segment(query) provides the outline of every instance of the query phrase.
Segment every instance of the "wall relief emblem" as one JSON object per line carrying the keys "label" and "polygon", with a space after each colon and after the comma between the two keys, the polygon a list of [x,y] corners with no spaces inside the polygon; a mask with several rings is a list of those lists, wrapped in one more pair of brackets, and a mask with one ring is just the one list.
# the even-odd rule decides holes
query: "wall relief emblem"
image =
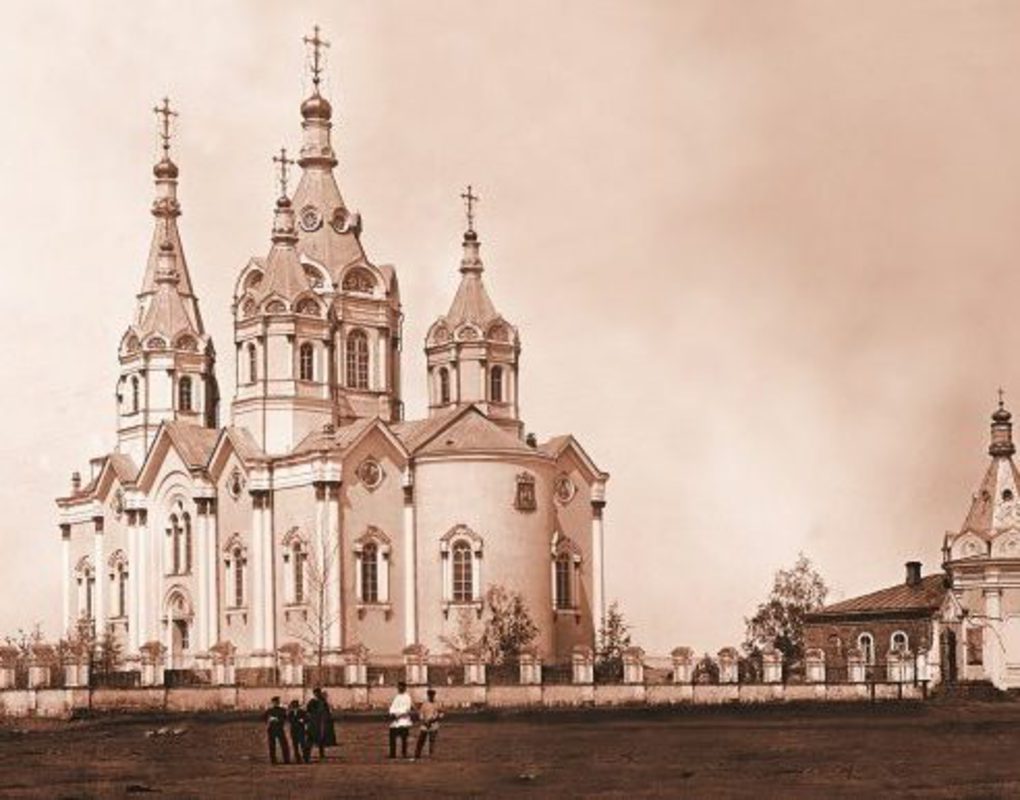
{"label": "wall relief emblem", "polygon": [[515,508],[520,511],[533,511],[537,509],[537,503],[535,485],[535,479],[532,474],[525,472],[517,475],[516,481]]}
{"label": "wall relief emblem", "polygon": [[567,474],[560,474],[555,481],[554,492],[556,499],[561,505],[565,505],[569,504],[576,494],[576,486]]}
{"label": "wall relief emblem", "polygon": [[117,489],[111,501],[111,508],[118,519],[121,517],[124,511],[124,494],[121,489]]}
{"label": "wall relief emblem", "polygon": [[236,500],[240,497],[245,485],[244,476],[236,466],[229,476],[227,486],[230,496]]}
{"label": "wall relief emblem", "polygon": [[302,229],[307,232],[312,232],[319,229],[323,223],[322,213],[313,205],[306,205],[301,210],[299,214],[299,223]]}
{"label": "wall relief emblem", "polygon": [[356,470],[356,474],[366,488],[370,490],[376,489],[382,482],[384,478],[384,473],[380,464],[373,458],[370,457],[363,460]]}
{"label": "wall relief emblem", "polygon": [[345,275],[342,286],[343,290],[366,293],[372,293],[375,288],[375,281],[371,274],[368,270],[361,268],[354,268]]}

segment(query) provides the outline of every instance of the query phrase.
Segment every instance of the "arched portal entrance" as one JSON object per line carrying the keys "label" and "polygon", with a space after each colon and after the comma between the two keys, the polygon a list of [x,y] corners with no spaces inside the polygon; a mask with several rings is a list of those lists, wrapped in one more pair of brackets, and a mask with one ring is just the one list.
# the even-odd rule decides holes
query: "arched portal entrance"
{"label": "arched portal entrance", "polygon": [[193,607],[187,591],[181,587],[175,587],[168,593],[164,606],[165,643],[168,656],[168,667],[175,670],[190,667],[192,658],[192,641]]}

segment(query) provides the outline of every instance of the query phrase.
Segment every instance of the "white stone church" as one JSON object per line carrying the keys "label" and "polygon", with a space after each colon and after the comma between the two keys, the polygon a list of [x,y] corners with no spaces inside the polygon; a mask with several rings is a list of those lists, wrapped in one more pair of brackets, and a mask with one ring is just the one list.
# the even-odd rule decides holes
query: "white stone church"
{"label": "white stone church", "polygon": [[189,270],[179,227],[178,168],[169,156],[169,103],[161,106],[163,157],[155,166],[154,232],[135,306],[118,350],[116,443],[111,452],[92,459],[84,480],[75,472],[69,495],[58,500],[62,548],[63,623],[68,633],[84,618],[122,639],[128,669],[138,663],[142,651],[165,648],[167,668],[205,669],[217,647],[236,649],[239,681],[247,669],[262,676],[278,664],[281,649],[321,650],[332,665],[356,649],[386,664],[414,645],[440,657],[461,628],[477,623],[487,587],[497,584],[522,592],[539,630],[536,649],[544,660],[567,657],[575,644],[591,644],[603,609],[603,514],[607,476],[570,434],[539,442],[526,434],[520,414],[520,339],[518,330],[497,311],[486,290],[470,190],[458,289],[447,312],[438,317],[426,335],[428,417],[405,420],[401,391],[402,319],[397,270],[369,259],[360,242],[361,218],[343,199],[336,180],[330,103],[319,91],[321,39],[313,37],[313,93],[301,105],[300,179],[291,196],[286,191],[286,153],[279,158],[283,191],[275,204],[266,254],[242,257],[233,297],[235,390],[228,425],[220,427],[216,350],[203,324],[196,290],[202,269]]}

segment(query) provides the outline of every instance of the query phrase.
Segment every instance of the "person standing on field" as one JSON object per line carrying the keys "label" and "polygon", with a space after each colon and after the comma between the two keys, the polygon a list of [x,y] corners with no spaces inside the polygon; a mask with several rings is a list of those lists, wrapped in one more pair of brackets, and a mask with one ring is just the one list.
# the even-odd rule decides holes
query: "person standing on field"
{"label": "person standing on field", "polygon": [[439,722],[444,714],[436,700],[436,689],[428,688],[427,693],[427,700],[420,705],[418,712],[420,728],[415,750],[415,759],[421,759],[426,739],[428,743],[428,756],[433,757],[435,742],[438,734]]}
{"label": "person standing on field", "polygon": [[336,746],[337,742],[332,713],[326,693],[317,686],[313,691],[313,696],[307,704],[307,710],[311,735],[311,743],[318,747],[320,761],[325,759],[325,747]]}
{"label": "person standing on field", "polygon": [[273,696],[271,700],[271,706],[263,713],[263,719],[266,725],[267,741],[271,763],[277,764],[276,746],[279,741],[284,763],[290,764],[290,755],[288,743],[285,734],[285,725],[287,718],[286,710],[281,706],[279,696]]}
{"label": "person standing on field", "polygon": [[302,706],[299,700],[295,699],[290,702],[287,715],[290,729],[290,736],[296,763],[310,763],[311,744],[308,735],[308,716],[306,711]]}
{"label": "person standing on field", "polygon": [[408,755],[408,737],[412,722],[413,701],[407,691],[406,682],[400,681],[397,686],[398,692],[391,704],[389,710],[390,723],[389,730],[389,759],[396,759],[396,745],[398,738],[401,743],[402,758],[406,759]]}

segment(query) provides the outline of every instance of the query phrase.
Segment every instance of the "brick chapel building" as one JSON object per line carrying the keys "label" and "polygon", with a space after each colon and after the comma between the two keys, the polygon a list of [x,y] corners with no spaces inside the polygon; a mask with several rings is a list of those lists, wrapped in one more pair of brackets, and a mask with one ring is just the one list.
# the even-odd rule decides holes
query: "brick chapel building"
{"label": "brick chapel building", "polygon": [[287,194],[285,153],[279,158],[283,188],[273,210],[268,250],[243,262],[231,302],[235,330],[229,365],[237,377],[228,426],[218,425],[217,351],[205,329],[178,225],[178,168],[169,155],[168,104],[163,106],[163,155],[155,167],[154,232],[135,307],[118,349],[116,447],[91,461],[91,473],[59,500],[63,628],[70,632],[82,617],[122,639],[129,669],[152,642],[163,644],[173,669],[204,668],[217,644],[236,648],[238,671],[272,669],[283,646],[308,649],[322,643],[327,663],[340,663],[346,650],[364,648],[379,661],[397,660],[410,645],[441,654],[460,626],[480,617],[486,588],[496,583],[521,592],[539,629],[536,644],[542,659],[564,658],[576,644],[592,644],[603,605],[602,522],[607,476],[570,434],[538,442],[523,432],[520,331],[497,310],[487,291],[469,192],[458,289],[447,312],[437,318],[426,336],[428,416],[406,420],[401,388],[402,314],[397,269],[369,258],[361,244],[361,218],[342,197],[337,181],[331,104],[320,92],[319,38],[315,33],[312,94],[300,106],[302,139],[297,188]]}

